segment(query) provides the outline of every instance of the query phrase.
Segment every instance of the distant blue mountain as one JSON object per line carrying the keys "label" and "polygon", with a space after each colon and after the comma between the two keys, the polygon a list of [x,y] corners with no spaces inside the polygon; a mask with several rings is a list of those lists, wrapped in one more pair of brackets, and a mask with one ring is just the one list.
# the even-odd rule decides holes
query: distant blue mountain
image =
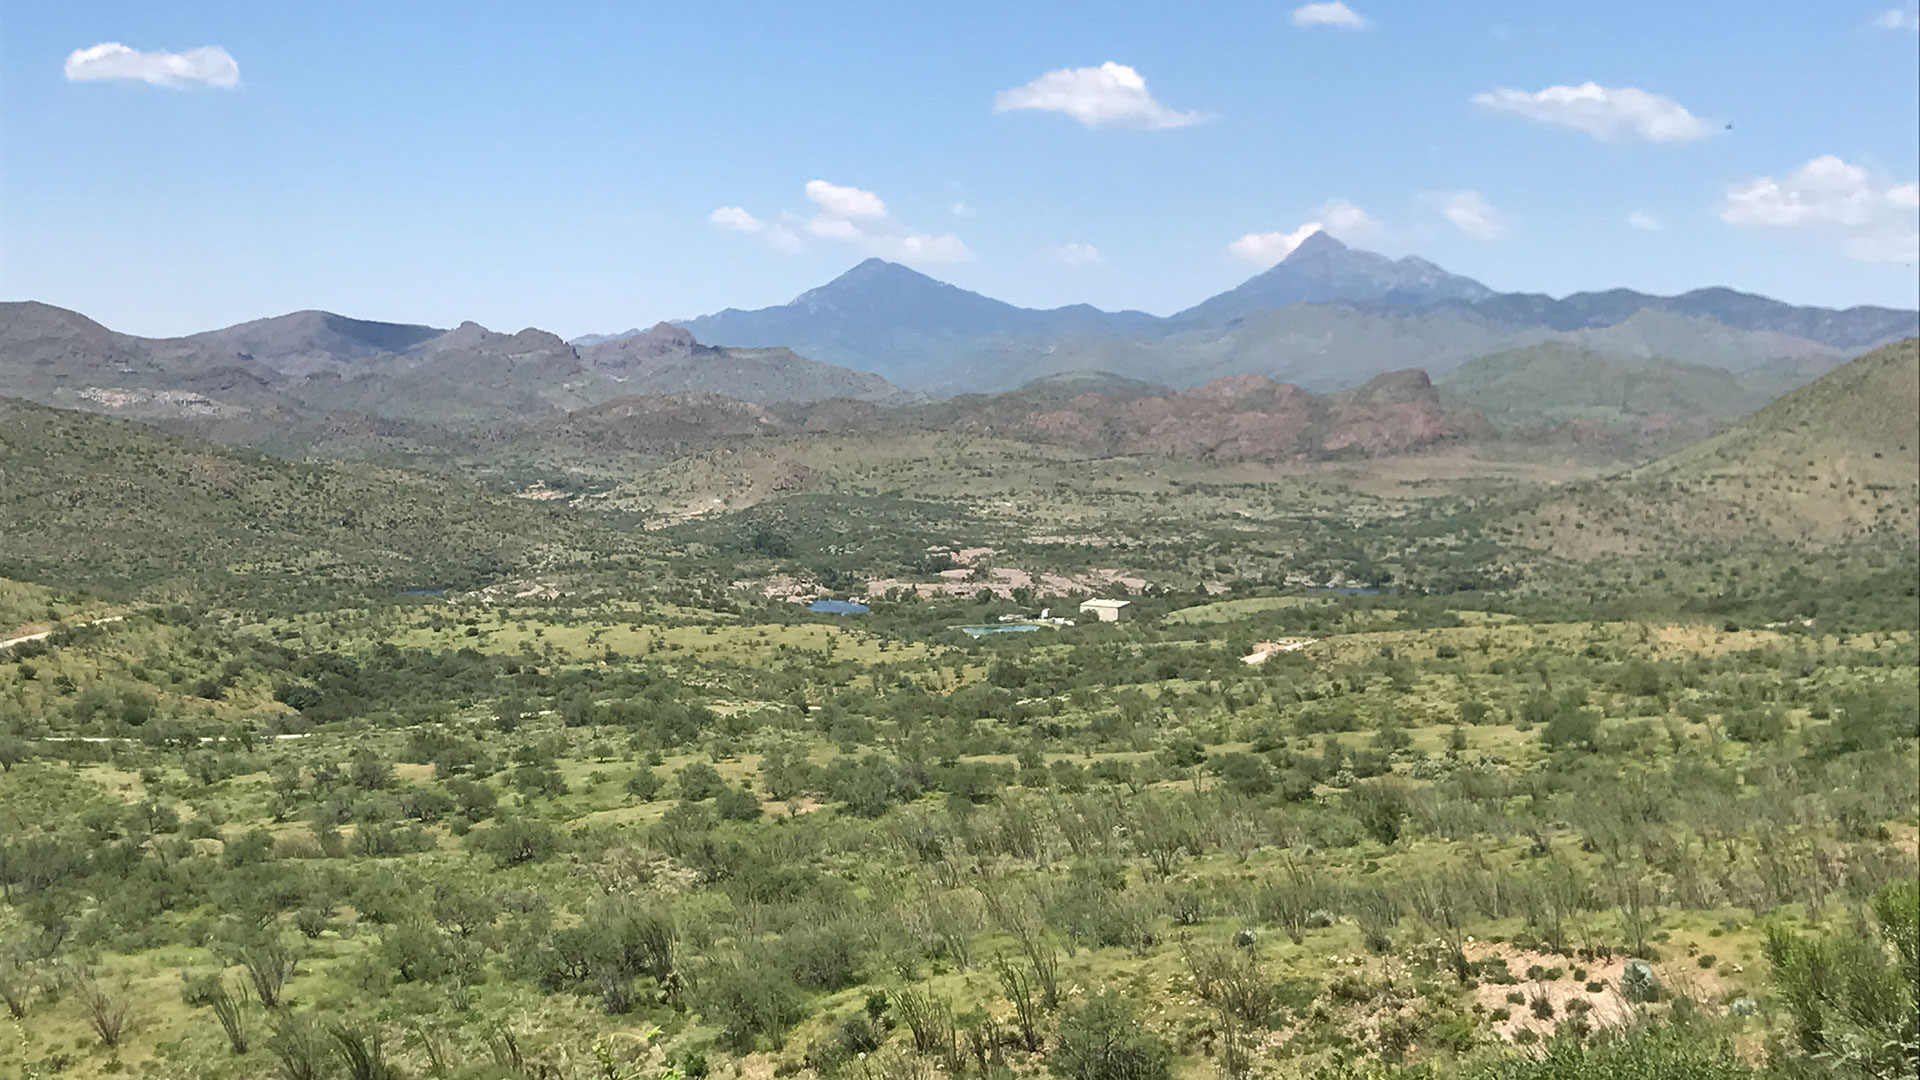
{"label": "distant blue mountain", "polygon": [[[817,360],[881,374],[901,387],[938,393],[1006,390],[1052,374],[1097,369],[1170,385],[1189,385],[1223,374],[1254,371],[1328,390],[1357,385],[1384,371],[1419,365],[1437,372],[1476,356],[1573,332],[1586,347],[1742,368],[1784,365],[1811,377],[1856,352],[1920,332],[1920,312],[1873,307],[1839,310],[1799,306],[1718,287],[1662,298],[1623,289],[1554,298],[1538,294],[1503,294],[1416,257],[1394,259],[1348,246],[1323,232],[1310,235],[1285,260],[1234,288],[1165,319],[1137,311],[1106,312],[1084,304],[1045,310],[1023,308],[955,287],[903,266],[872,258],[787,304],[750,311],[729,309],[682,323],[702,341],[731,346],[785,346]],[[1611,337],[1592,335],[1628,323]],[[1651,329],[1646,318],[1672,316]]]}
{"label": "distant blue mountain", "polygon": [[1451,301],[1476,302],[1497,296],[1493,290],[1475,280],[1450,273],[1425,260],[1411,256],[1395,260],[1376,253],[1353,249],[1323,231],[1310,234],[1281,262],[1240,285],[1173,316],[1172,323],[1218,325],[1242,319],[1257,312],[1299,303],[1383,304],[1416,307]]}

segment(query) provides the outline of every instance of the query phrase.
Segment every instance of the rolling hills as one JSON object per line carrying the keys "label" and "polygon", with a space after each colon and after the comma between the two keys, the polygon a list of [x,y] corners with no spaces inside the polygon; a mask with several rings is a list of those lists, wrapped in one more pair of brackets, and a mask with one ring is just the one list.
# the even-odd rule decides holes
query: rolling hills
{"label": "rolling hills", "polygon": [[[125,420],[0,398],[0,578],[117,590],[168,584],[230,585],[251,591],[467,585],[527,569],[585,535],[587,528],[550,508],[489,494],[456,478],[360,464],[303,465],[243,449],[226,448]],[[603,535],[593,542],[611,552],[620,546]]]}
{"label": "rolling hills", "polygon": [[766,405],[840,398],[898,403],[915,400],[877,376],[815,362],[784,348],[736,349],[706,346],[674,328],[577,349],[546,331],[495,332],[470,321],[451,330],[349,319],[326,312],[301,312],[176,339],[147,339],[112,331],[79,314],[41,303],[0,303],[0,395],[162,423],[218,440],[288,450],[339,443],[343,431],[403,443],[448,443],[447,427],[533,424],[597,402],[644,393],[720,393]]}
{"label": "rolling hills", "polygon": [[1880,543],[1911,550],[1920,535],[1920,340],[1909,339],[1867,353],[1763,408],[1733,428],[1618,477],[1565,490],[1522,515],[1517,533],[1533,546],[1579,557],[1626,553],[1679,544],[1746,542],[1761,539],[1815,548],[1851,543]]}
{"label": "rolling hills", "polygon": [[1746,375],[1703,364],[1682,363],[1661,358],[1621,358],[1573,342],[1552,341],[1475,358],[1439,379],[1442,400],[1479,410],[1493,423],[1505,429],[1544,428],[1576,421],[1594,421],[1613,428],[1634,428],[1700,419],[1718,422],[1734,422],[1763,407],[1791,385],[1784,376]]}

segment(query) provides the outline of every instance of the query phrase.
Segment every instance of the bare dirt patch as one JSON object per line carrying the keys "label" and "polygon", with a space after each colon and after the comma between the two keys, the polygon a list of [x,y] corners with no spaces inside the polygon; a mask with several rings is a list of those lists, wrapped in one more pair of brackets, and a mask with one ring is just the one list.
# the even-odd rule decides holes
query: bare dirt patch
{"label": "bare dirt patch", "polygon": [[1653,634],[1661,648],[1697,654],[1719,654],[1749,650],[1777,643],[1784,635],[1766,630],[1726,630],[1720,627],[1702,624],[1674,624],[1653,629]]}
{"label": "bare dirt patch", "polygon": [[1278,654],[1301,651],[1313,644],[1313,638],[1287,638],[1274,641],[1257,643],[1252,652],[1241,658],[1243,663],[1250,665],[1260,665],[1271,657]]}
{"label": "bare dirt patch", "polygon": [[[1484,981],[1473,990],[1474,1000],[1491,1012],[1504,1007],[1510,1014],[1507,1019],[1490,1024],[1503,1040],[1512,1041],[1519,1030],[1532,1029],[1544,1040],[1574,1013],[1568,1009],[1575,1000],[1587,1003],[1586,1017],[1595,1028],[1624,1026],[1631,1017],[1632,1007],[1619,993],[1619,981],[1627,958],[1618,956],[1603,961],[1580,962],[1558,955],[1516,949],[1506,945],[1467,944],[1466,951],[1469,960],[1478,961],[1489,956],[1503,957],[1510,971],[1521,978],[1515,985],[1500,985]],[[1561,978],[1549,981],[1525,978],[1524,973],[1535,966],[1544,970],[1561,968]],[[1538,1018],[1532,1011],[1532,1002],[1542,997],[1552,1005],[1551,1016]],[[1585,970],[1587,982],[1577,981],[1571,975],[1575,965]],[[1586,989],[1587,982],[1600,981],[1605,984],[1597,994]],[[1508,999],[1510,994],[1518,992],[1524,999],[1517,1004]]]}

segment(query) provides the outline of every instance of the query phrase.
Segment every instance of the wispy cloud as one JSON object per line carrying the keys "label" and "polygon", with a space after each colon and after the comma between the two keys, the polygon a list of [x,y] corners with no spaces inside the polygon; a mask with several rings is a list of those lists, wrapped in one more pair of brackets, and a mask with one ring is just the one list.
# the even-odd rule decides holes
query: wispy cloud
{"label": "wispy cloud", "polygon": [[1317,26],[1332,26],[1353,29],[1363,29],[1369,25],[1369,21],[1338,0],[1333,2],[1311,3],[1295,8],[1290,15],[1293,25],[1304,27]]}
{"label": "wispy cloud", "polygon": [[120,80],[143,82],[169,88],[183,88],[193,84],[229,89],[240,85],[239,67],[232,56],[219,46],[203,46],[177,53],[139,51],[117,42],[105,42],[70,52],[64,63],[64,77],[70,81]]}
{"label": "wispy cloud", "polygon": [[1496,209],[1477,191],[1430,192],[1426,197],[1446,219],[1464,234],[1474,239],[1488,241],[1500,238],[1507,230],[1505,216]]}
{"label": "wispy cloud", "polygon": [[736,206],[725,206],[716,209],[709,216],[710,223],[724,229],[759,236],[773,249],[788,254],[797,254],[804,250],[804,245],[796,232],[787,225],[762,221],[743,208]]}
{"label": "wispy cloud", "polygon": [[1364,210],[1348,200],[1336,198],[1328,200],[1319,210],[1319,222],[1329,234],[1344,241],[1361,242],[1377,237],[1383,230],[1379,223]]}
{"label": "wispy cloud", "polygon": [[764,230],[766,224],[744,209],[737,206],[724,206],[713,210],[709,216],[710,223],[723,228],[753,234]]}
{"label": "wispy cloud", "polygon": [[1865,168],[1830,154],[1808,161],[1783,177],[1763,177],[1730,186],[1717,211],[1724,222],[1740,227],[1800,229],[1838,238],[1843,255],[1860,261],[1908,263],[1920,255],[1920,183],[1891,183]]}
{"label": "wispy cloud", "polygon": [[817,209],[811,216],[783,213],[779,221],[764,221],[741,206],[722,206],[707,216],[716,227],[760,237],[773,249],[794,255],[806,251],[806,237],[857,246],[872,255],[914,263],[948,263],[972,260],[973,256],[959,236],[910,231],[893,222],[883,200],[871,191],[815,179],[804,186],[804,195]]}
{"label": "wispy cloud", "polygon": [[1903,8],[1889,9],[1874,19],[1872,25],[1879,29],[1895,31],[1920,32],[1920,6],[1910,4]]}
{"label": "wispy cloud", "polygon": [[1652,232],[1664,230],[1664,224],[1656,218],[1644,212],[1635,211],[1627,215],[1626,221],[1629,226],[1637,230]]}
{"label": "wispy cloud", "polygon": [[1166,129],[1186,126],[1206,120],[1205,114],[1175,110],[1153,98],[1143,77],[1132,67],[1109,61],[1097,67],[1052,70],[1025,85],[1000,92],[994,100],[995,111],[1038,110],[1064,113],[1090,128],[1125,127],[1144,129]]}
{"label": "wispy cloud", "polygon": [[1710,127],[1672,99],[1632,87],[1610,88],[1590,82],[1576,86],[1566,85],[1550,86],[1535,93],[1506,87],[1474,95],[1471,102],[1491,111],[1506,113],[1539,122],[1575,128],[1604,141],[1638,138],[1653,142],[1689,141],[1707,137]]}
{"label": "wispy cloud", "polygon": [[952,204],[949,211],[953,216],[966,219],[976,218],[978,212],[976,208],[962,200]]}
{"label": "wispy cloud", "polygon": [[1076,268],[1104,266],[1104,258],[1098,249],[1089,243],[1069,242],[1049,248],[1049,255],[1056,261],[1066,266]]}

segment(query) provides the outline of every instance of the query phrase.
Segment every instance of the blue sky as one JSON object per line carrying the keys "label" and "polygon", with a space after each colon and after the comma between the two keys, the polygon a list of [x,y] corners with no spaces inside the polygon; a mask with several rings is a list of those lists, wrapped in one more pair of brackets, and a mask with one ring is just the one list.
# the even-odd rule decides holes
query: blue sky
{"label": "blue sky", "polygon": [[1420,255],[1500,289],[1563,292],[1623,285],[1661,293],[1720,283],[1805,303],[1916,305],[1914,185],[1920,158],[1920,14],[1898,2],[1340,4],[900,3],[135,3],[9,4],[0,36],[0,296],[57,302],[136,334],[180,333],[311,306],[371,318],[582,333],[787,300],[873,253],[902,259],[937,277],[1027,306],[1090,303],[1169,313],[1234,284],[1277,257],[1315,221],[1362,247]]}

